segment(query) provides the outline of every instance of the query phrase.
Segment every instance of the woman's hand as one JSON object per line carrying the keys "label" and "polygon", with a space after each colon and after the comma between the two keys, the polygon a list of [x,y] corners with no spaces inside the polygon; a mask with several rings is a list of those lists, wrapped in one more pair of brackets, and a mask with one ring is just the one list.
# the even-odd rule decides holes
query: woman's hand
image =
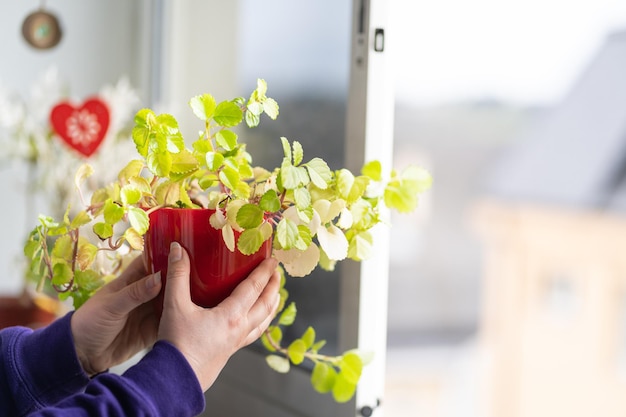
{"label": "woman's hand", "polygon": [[72,315],[71,328],[77,354],[83,368],[87,374],[93,375],[123,362],[144,348],[152,345],[157,337],[158,321],[153,304],[148,302],[155,298],[161,288],[160,273],[147,276],[141,257],[137,257],[120,276],[99,290]]}
{"label": "woman's hand", "polygon": [[191,301],[189,282],[189,259],[187,254],[178,243],[173,243],[170,251],[163,312],[158,333],[158,338],[169,342],[176,346],[186,358],[197,376],[203,391],[207,390],[213,383],[231,355],[241,348],[253,342],[265,331],[275,314],[279,301],[280,276],[276,269],[277,263],[276,259],[266,259],[235,289],[231,295],[216,307],[207,309],[198,306]]}

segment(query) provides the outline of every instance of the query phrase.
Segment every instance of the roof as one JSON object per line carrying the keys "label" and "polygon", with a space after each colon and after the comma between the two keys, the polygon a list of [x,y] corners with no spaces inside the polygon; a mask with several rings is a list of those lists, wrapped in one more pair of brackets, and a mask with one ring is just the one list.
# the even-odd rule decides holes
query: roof
{"label": "roof", "polygon": [[528,132],[500,159],[489,173],[485,189],[488,194],[507,199],[564,205],[572,205],[587,208],[605,208],[626,211],[626,30],[610,35],[562,102],[550,111],[535,128]]}

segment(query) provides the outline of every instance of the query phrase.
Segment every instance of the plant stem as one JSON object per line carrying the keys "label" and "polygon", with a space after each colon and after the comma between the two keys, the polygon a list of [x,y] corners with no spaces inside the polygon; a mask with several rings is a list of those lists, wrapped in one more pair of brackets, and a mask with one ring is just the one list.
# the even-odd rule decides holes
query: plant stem
{"label": "plant stem", "polygon": [[[325,362],[335,366],[339,361],[340,357],[324,355],[316,353],[309,351],[304,352],[304,357],[309,359],[315,362]],[[279,344],[275,342],[271,336],[269,328],[264,331],[266,338],[271,347],[277,352],[278,352],[289,358],[288,349],[283,347]]]}

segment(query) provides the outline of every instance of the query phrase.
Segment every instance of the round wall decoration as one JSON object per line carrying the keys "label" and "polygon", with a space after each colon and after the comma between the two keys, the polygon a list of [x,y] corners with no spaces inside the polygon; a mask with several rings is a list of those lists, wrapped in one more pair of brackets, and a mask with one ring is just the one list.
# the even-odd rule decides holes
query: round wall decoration
{"label": "round wall decoration", "polygon": [[38,49],[50,49],[57,45],[61,39],[62,35],[60,24],[56,16],[42,9],[28,15],[24,21],[22,27],[22,34],[25,40],[32,46]]}

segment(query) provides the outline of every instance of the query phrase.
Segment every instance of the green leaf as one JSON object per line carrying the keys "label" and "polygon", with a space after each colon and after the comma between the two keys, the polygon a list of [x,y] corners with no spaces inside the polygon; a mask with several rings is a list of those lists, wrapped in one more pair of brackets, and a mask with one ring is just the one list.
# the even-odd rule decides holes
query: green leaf
{"label": "green leaf", "polygon": [[134,228],[130,227],[124,233],[124,237],[131,247],[131,248],[136,250],[143,251],[144,247],[144,239]]}
{"label": "green leaf", "polygon": [[344,403],[350,400],[353,396],[356,390],[356,384],[346,379],[342,371],[337,376],[334,383],[332,390],[332,395],[336,402],[340,403]]}
{"label": "green leaf", "polygon": [[301,364],[304,360],[306,350],[306,346],[304,342],[300,339],[296,339],[291,343],[287,349],[287,353],[289,358],[293,364],[297,365]]}
{"label": "green leaf", "polygon": [[176,154],[184,150],[185,148],[184,138],[180,132],[176,132],[175,134],[167,135],[166,148],[167,151],[173,154]]}
{"label": "green leaf", "polygon": [[192,143],[192,147],[194,151],[198,154],[203,155],[210,151],[214,150],[210,141],[205,139],[202,137]]}
{"label": "green leaf", "polygon": [[40,256],[33,258],[29,265],[28,272],[32,273],[34,276],[40,279],[45,276],[47,275],[47,273],[44,268],[43,260],[44,259]]}
{"label": "green leaf", "polygon": [[215,113],[216,107],[216,102],[213,96],[209,94],[202,94],[194,97],[190,100],[189,104],[193,112],[196,116],[202,120],[206,121],[211,119]]}
{"label": "green leaf", "polygon": [[355,178],[349,193],[346,199],[348,203],[352,203],[356,201],[363,196],[368,186],[370,181],[369,177],[363,176],[359,176]]}
{"label": "green leaf", "polygon": [[281,166],[279,175],[282,186],[287,190],[294,189],[301,184],[298,168],[293,166],[286,158],[284,158]]}
{"label": "green leaf", "polygon": [[353,236],[349,241],[348,256],[351,260],[360,261],[371,257],[373,250],[373,240],[372,236],[369,231],[363,231]]}
{"label": "green leaf", "polygon": [[183,208],[198,208],[199,206],[194,203],[191,199],[188,193],[185,188],[185,185],[181,183],[180,185],[180,189],[179,196],[180,198],[177,203],[178,204]]}
{"label": "green leaf", "polygon": [[302,161],[303,157],[303,150],[302,146],[298,141],[294,141],[292,144],[293,152],[293,164],[294,166],[298,166]]}
{"label": "green leaf", "polygon": [[105,222],[112,225],[117,223],[117,222],[121,221],[124,215],[124,208],[115,203],[114,203],[112,199],[108,199],[105,203],[103,213]]}
{"label": "green leaf", "polygon": [[382,181],[382,166],[379,160],[375,160],[367,163],[362,167],[361,173],[366,176],[375,181]]}
{"label": "green leaf", "polygon": [[254,101],[256,102],[249,102],[247,105],[247,111],[257,116],[261,115],[263,111],[263,105],[259,102]]}
{"label": "green leaf", "polygon": [[243,113],[240,107],[236,104],[232,102],[228,101],[224,101],[217,105],[213,118],[216,123],[221,126],[228,127],[232,127],[238,125],[242,121],[243,117]]}
{"label": "green leaf", "polygon": [[175,135],[179,133],[178,123],[175,117],[170,114],[164,113],[156,116],[156,124],[159,128],[157,130],[167,137],[171,135]]}
{"label": "green leaf", "polygon": [[207,168],[212,171],[218,171],[219,169],[222,165],[224,161],[224,156],[220,153],[211,151],[206,153],[206,160]]}
{"label": "green leaf", "polygon": [[413,211],[416,207],[418,203],[418,194],[428,190],[431,186],[432,182],[432,178],[428,172],[418,167],[409,167],[399,176],[395,176],[386,186],[384,192],[384,201],[386,206],[402,213],[407,213]]}
{"label": "green leaf", "polygon": [[259,228],[260,231],[264,241],[270,239],[270,238],[273,234],[273,229],[272,225],[268,222],[264,222]]}
{"label": "green leaf", "polygon": [[144,166],[144,162],[139,160],[131,160],[118,174],[118,180],[123,184],[128,183],[131,178],[135,177],[139,177]]}
{"label": "green leaf", "polygon": [[101,274],[91,269],[83,271],[75,271],[75,282],[77,286],[83,290],[91,293],[91,292],[95,291],[105,284],[102,278]]}
{"label": "green leaf", "polygon": [[58,262],[53,265],[53,269],[52,284],[59,286],[63,286],[70,283],[73,277],[73,273],[70,267],[67,263],[63,262]]}
{"label": "green leaf", "polygon": [[135,187],[131,185],[126,185],[121,188],[120,193],[120,197],[124,205],[128,205],[135,204],[141,199],[142,195],[141,191]]}
{"label": "green leaf", "polygon": [[254,95],[260,99],[264,99],[266,95],[267,89],[267,83],[264,79],[258,78],[257,81],[257,87],[254,92]]}
{"label": "green leaf", "polygon": [[135,125],[132,130],[131,134],[138,153],[145,158],[147,155],[149,147],[149,139],[151,135],[151,129],[148,120],[154,119],[154,111],[147,109],[142,109],[135,115]]}
{"label": "green leaf", "polygon": [[291,164],[292,160],[291,148],[288,139],[284,137],[280,137],[284,153],[284,156],[287,161]]}
{"label": "green leaf", "polygon": [[289,249],[293,248],[296,244],[299,238],[299,231],[296,223],[289,219],[284,218],[280,220],[277,226],[276,232],[276,236],[280,245],[284,249]]}
{"label": "green leaf", "polygon": [[225,167],[219,172],[219,179],[225,186],[231,190],[236,190],[238,185],[240,181],[240,177],[238,172],[239,171],[227,166],[223,166]]}
{"label": "green leaf", "polygon": [[273,120],[275,120],[278,116],[279,112],[279,108],[278,104],[275,100],[271,98],[267,98],[263,103],[263,109],[266,114]]}
{"label": "green leaf", "polygon": [[245,200],[249,198],[251,191],[251,187],[247,183],[243,181],[239,181],[237,185],[236,189],[232,190],[234,195],[238,198]]}
{"label": "green leaf", "polygon": [[356,385],[360,379],[363,367],[363,363],[361,358],[358,353],[354,352],[349,352],[344,354],[339,364],[341,370],[341,374],[347,381],[351,382]]}
{"label": "green leaf", "polygon": [[310,349],[313,352],[317,352],[327,344],[326,340],[321,340],[313,344]]}
{"label": "green leaf", "polygon": [[140,190],[140,192],[148,194],[151,193],[151,188],[150,184],[146,178],[140,177],[131,177],[129,180],[129,184]]}
{"label": "green leaf", "polygon": [[315,342],[316,334],[314,328],[309,326],[306,330],[301,338],[301,339],[304,343],[306,348],[307,349],[311,348]]}
{"label": "green leaf", "polygon": [[303,222],[308,224],[312,219],[314,214],[314,210],[312,206],[307,207],[302,209],[298,208],[297,209],[298,218]]}
{"label": "green leaf", "polygon": [[307,168],[311,181],[317,187],[323,190],[327,188],[332,179],[332,173],[330,169],[325,161],[319,158],[314,158],[305,165],[306,169]]}
{"label": "green leaf", "polygon": [[155,117],[154,113],[151,109],[145,108],[138,111],[137,112],[134,118],[134,123],[139,126],[151,127],[154,123],[155,119],[153,118]]}
{"label": "green leaf", "polygon": [[172,164],[172,154],[168,152],[150,152],[148,155],[146,160],[148,167],[153,174],[162,177],[168,177],[170,173]]}
{"label": "green leaf", "polygon": [[307,226],[303,225],[298,225],[299,239],[295,247],[302,251],[306,251],[309,246],[311,245],[312,241],[311,231]]}
{"label": "green leaf", "polygon": [[337,186],[339,193],[342,198],[347,200],[349,194],[351,190],[355,180],[354,176],[349,170],[345,169],[340,169],[337,174]]}
{"label": "green leaf", "polygon": [[281,206],[280,200],[274,190],[267,190],[263,195],[260,200],[259,205],[264,211],[272,213],[276,212],[280,210]]}
{"label": "green leaf", "polygon": [[256,253],[260,249],[262,245],[265,240],[263,234],[259,228],[252,228],[244,230],[239,237],[237,242],[237,246],[240,252],[245,255],[250,255]]}
{"label": "green leaf", "polygon": [[38,257],[42,252],[42,244],[40,241],[36,240],[29,240],[24,247],[24,253],[27,258],[32,259]]}
{"label": "green leaf", "polygon": [[277,326],[270,326],[267,331],[262,334],[261,340],[266,349],[271,352],[275,352],[276,350],[275,345],[279,347],[283,337],[281,328]]}
{"label": "green leaf", "polygon": [[67,262],[71,262],[73,256],[74,246],[71,237],[68,235],[64,235],[56,239],[55,243],[52,250],[51,254],[54,259],[59,259],[63,260]]}
{"label": "green leaf", "polygon": [[260,123],[260,119],[259,115],[257,115],[249,111],[248,110],[245,114],[245,120],[247,125],[251,128],[256,126]]}
{"label": "green leaf", "polygon": [[252,204],[245,204],[237,211],[236,221],[239,226],[245,229],[250,229],[255,228],[260,225],[263,221],[264,212],[259,206]]}
{"label": "green leaf", "polygon": [[76,188],[80,188],[80,187],[84,181],[92,175],[94,171],[93,167],[88,164],[82,164],[77,171],[74,179]]}
{"label": "green leaf", "polygon": [[71,229],[76,229],[84,225],[88,224],[92,220],[88,213],[84,210],[80,212],[72,219],[70,226]]}
{"label": "green leaf", "polygon": [[154,194],[158,204],[164,206],[175,206],[176,202],[180,200],[180,186],[177,182],[167,181],[160,184],[157,187]]}
{"label": "green leaf", "polygon": [[303,187],[299,187],[294,190],[294,199],[296,203],[296,207],[301,210],[305,210],[307,208],[311,206],[311,196],[307,188]]}
{"label": "green leaf", "polygon": [[109,238],[113,235],[113,228],[111,224],[108,224],[103,222],[99,222],[94,224],[93,229],[94,232],[100,239],[105,240]]}
{"label": "green leaf", "polygon": [[172,159],[171,172],[179,174],[183,174],[188,175],[194,172],[199,168],[197,159],[193,155],[192,153],[184,149],[184,150],[172,155]]}
{"label": "green leaf", "polygon": [[149,227],[149,218],[145,210],[135,207],[131,207],[128,211],[128,219],[132,228],[133,228],[141,235],[145,234]]}
{"label": "green leaf", "polygon": [[323,394],[330,392],[335,384],[337,374],[333,367],[323,362],[317,362],[314,367],[313,371],[311,375],[311,383],[314,389],[318,392]]}
{"label": "green leaf", "polygon": [[94,245],[85,240],[79,244],[76,257],[76,265],[79,270],[83,271],[90,267],[90,266],[94,261],[98,252],[98,248]]}
{"label": "green leaf", "polygon": [[238,167],[239,173],[241,178],[248,179],[253,179],[254,177],[254,172],[252,168],[247,161],[240,161],[240,163]]}
{"label": "green leaf", "polygon": [[271,368],[276,371],[280,373],[285,373],[289,372],[290,366],[289,360],[284,357],[276,355],[270,355],[266,357],[266,361]]}
{"label": "green leaf", "polygon": [[238,137],[237,134],[229,130],[222,130],[217,132],[215,136],[216,143],[220,146],[228,151],[234,150],[237,145],[237,141]]}
{"label": "green leaf", "polygon": [[291,302],[284,310],[281,314],[278,321],[279,325],[289,326],[292,325],[295,320],[297,314],[297,310],[295,302]]}

